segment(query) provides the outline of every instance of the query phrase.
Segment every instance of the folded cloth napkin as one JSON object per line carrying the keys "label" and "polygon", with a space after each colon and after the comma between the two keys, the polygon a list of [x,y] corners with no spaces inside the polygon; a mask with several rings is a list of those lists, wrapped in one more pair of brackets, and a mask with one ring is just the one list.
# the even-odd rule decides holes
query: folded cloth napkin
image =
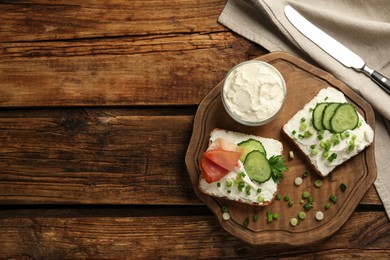
{"label": "folded cloth napkin", "polygon": [[255,0],[239,1],[229,0],[219,17],[218,21],[232,30],[248,39],[257,43],[270,51],[286,51],[322,68],[341,80],[367,100],[373,107],[376,112],[375,141],[375,152],[378,174],[375,186],[383,203],[389,218],[390,218],[390,107],[390,96],[364,74],[345,67],[339,63],[300,33],[287,19],[284,14],[284,8],[288,3],[309,20],[345,45],[364,59],[369,66],[390,78],[390,11],[387,0],[360,1],[352,0],[330,0],[326,1],[316,0]]}

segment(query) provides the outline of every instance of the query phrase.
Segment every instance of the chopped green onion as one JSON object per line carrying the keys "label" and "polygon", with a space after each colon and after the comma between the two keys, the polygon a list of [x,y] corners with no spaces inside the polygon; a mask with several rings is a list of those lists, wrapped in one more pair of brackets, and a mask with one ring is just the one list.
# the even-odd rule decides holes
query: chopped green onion
{"label": "chopped green onion", "polygon": [[223,220],[227,221],[228,220],[230,219],[230,214],[228,212],[224,212],[222,215]]}
{"label": "chopped green onion", "polygon": [[304,191],[302,195],[303,198],[306,199],[310,196],[310,193],[308,191]]}
{"label": "chopped green onion", "polygon": [[217,184],[217,187],[221,187],[221,183],[219,181]]}
{"label": "chopped green onion", "polygon": [[302,174],[303,177],[306,177],[310,174],[309,171],[304,171]]}
{"label": "chopped green onion", "polygon": [[305,203],[307,204],[303,204],[305,205],[303,206],[306,211],[309,211],[313,206],[313,205],[309,203]]}
{"label": "chopped green onion", "polygon": [[291,199],[288,203],[288,206],[292,207],[294,204],[294,203]]}
{"label": "chopped green onion", "polygon": [[319,221],[323,220],[324,216],[324,213],[321,211],[317,211],[316,214],[315,218],[317,218],[315,219]]}
{"label": "chopped green onion", "polygon": [[291,225],[295,227],[298,223],[298,220],[295,218],[291,218],[290,223]]}
{"label": "chopped green onion", "polygon": [[239,181],[238,187],[242,189],[245,187],[245,182],[241,181],[240,183]]}
{"label": "chopped green onion", "polygon": [[256,212],[253,216],[253,218],[252,218],[254,222],[258,221],[258,215]]}
{"label": "chopped green onion", "polygon": [[311,149],[311,150],[310,154],[313,155],[313,156],[318,154],[318,150],[315,148]]}
{"label": "chopped green onion", "polygon": [[323,159],[324,158],[327,158],[329,154],[328,151],[324,151],[322,154]]}
{"label": "chopped green onion", "polygon": [[273,216],[274,219],[278,219],[279,218],[279,214],[278,213],[274,213]]}
{"label": "chopped green onion", "polygon": [[230,194],[231,192],[230,188],[228,191],[227,189],[227,193]]}
{"label": "chopped green onion", "polygon": [[321,187],[323,183],[322,179],[316,179],[314,183],[315,186],[319,188],[320,187]]}
{"label": "chopped green onion", "polygon": [[225,205],[221,207],[221,211],[224,212],[228,212],[228,210],[227,205],[226,207]]}
{"label": "chopped green onion", "polygon": [[294,136],[296,134],[296,130],[293,130],[292,133]]}
{"label": "chopped green onion", "polygon": [[262,189],[260,188],[258,188],[257,191],[257,193],[261,193]]}
{"label": "chopped green onion", "polygon": [[358,127],[359,129],[362,125],[363,124],[361,120],[359,120],[357,128]]}
{"label": "chopped green onion", "polygon": [[307,121],[306,120],[306,119],[302,117],[300,121],[303,122]]}
{"label": "chopped green onion", "polygon": [[226,187],[231,187],[233,183],[231,180],[227,180],[226,183]]}
{"label": "chopped green onion", "polygon": [[335,195],[331,195],[329,199],[331,202],[336,203],[337,201],[337,197]]}
{"label": "chopped green onion", "polygon": [[249,218],[246,218],[243,223],[243,227],[247,227],[249,224]]}
{"label": "chopped green onion", "polygon": [[310,138],[313,134],[311,132],[307,131],[304,132],[304,137],[306,138]]}
{"label": "chopped green onion", "polygon": [[257,198],[258,203],[259,202],[263,202],[264,201],[264,197],[260,196]]}
{"label": "chopped green onion", "polygon": [[312,204],[313,202],[314,204],[314,198],[311,196],[308,197],[308,202]]}
{"label": "chopped green onion", "polygon": [[337,154],[336,153],[332,153],[328,158],[327,160],[330,162],[334,162],[332,161],[337,158]]}
{"label": "chopped green onion", "polygon": [[299,130],[302,131],[306,130],[307,128],[307,123],[305,122],[301,122],[300,125]]}
{"label": "chopped green onion", "polygon": [[298,215],[299,219],[304,220],[306,217],[306,213],[302,211],[301,212],[300,211]]}
{"label": "chopped green onion", "polygon": [[303,183],[303,179],[300,177],[296,177],[294,181],[295,185],[299,186],[300,185]]}
{"label": "chopped green onion", "polygon": [[325,205],[325,209],[327,210],[330,209],[331,205],[332,204],[328,203]]}
{"label": "chopped green onion", "polygon": [[278,193],[276,196],[276,200],[278,200],[278,202],[281,198],[281,194]]}
{"label": "chopped green onion", "polygon": [[267,218],[267,222],[272,222],[273,220],[273,215],[271,211],[267,211],[266,214]]}
{"label": "chopped green onion", "polygon": [[347,185],[345,183],[341,183],[340,185],[340,189],[344,192],[347,188]]}
{"label": "chopped green onion", "polygon": [[284,196],[284,201],[288,202],[290,199],[291,198],[287,195]]}

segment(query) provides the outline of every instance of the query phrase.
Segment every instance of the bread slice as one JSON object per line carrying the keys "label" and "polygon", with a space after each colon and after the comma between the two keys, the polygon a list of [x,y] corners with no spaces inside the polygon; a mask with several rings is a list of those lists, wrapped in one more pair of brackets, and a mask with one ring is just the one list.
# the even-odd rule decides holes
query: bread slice
{"label": "bread slice", "polygon": [[[272,178],[265,182],[260,184],[252,181],[248,176],[241,161],[238,161],[235,169],[219,180],[208,184],[203,177],[203,173],[201,172],[199,180],[199,188],[202,193],[219,198],[223,198],[243,203],[259,206],[263,206],[267,205],[272,201],[276,194],[278,186]],[[263,145],[266,151],[266,157],[269,158],[274,155],[281,155],[283,147],[281,142],[273,139],[256,136],[220,129],[214,129],[210,135],[208,150],[215,149],[215,145],[214,141],[219,138],[224,138],[236,144],[238,144],[251,138],[260,141]],[[246,185],[251,187],[250,196],[244,191],[238,191],[238,185],[234,183],[234,181],[240,173],[245,173],[245,177],[242,178]],[[232,181],[233,185],[230,187],[227,186],[227,181]],[[261,192],[257,191],[261,188]]]}
{"label": "bread slice", "polygon": [[[328,130],[322,130],[322,134],[312,126],[312,112],[316,105],[323,102],[332,103],[348,103],[343,93],[331,87],[325,89],[320,90],[318,94],[290,119],[283,127],[283,131],[296,145],[306,156],[308,160],[319,175],[324,177],[330,174],[334,168],[343,163],[363,150],[373,142],[374,133],[371,127],[367,124],[362,116],[358,112],[359,126],[352,130],[347,130],[341,134],[335,134]],[[329,150],[324,155],[324,142],[331,142],[332,144]],[[300,129],[301,121],[305,121],[307,126],[304,130]],[[338,157],[332,160],[328,160],[329,156],[334,153]],[[349,147],[352,141],[355,148],[350,151]],[[338,139],[339,144],[332,142],[332,138]],[[303,137],[306,131],[310,133],[305,137]],[[312,153],[313,149],[317,150],[317,154]],[[322,137],[318,137],[319,132]]]}

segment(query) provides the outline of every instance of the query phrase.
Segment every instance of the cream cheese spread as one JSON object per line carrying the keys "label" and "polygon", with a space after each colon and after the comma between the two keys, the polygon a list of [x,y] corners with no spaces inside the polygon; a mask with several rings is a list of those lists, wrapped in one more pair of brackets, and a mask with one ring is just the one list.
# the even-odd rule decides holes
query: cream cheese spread
{"label": "cream cheese spread", "polygon": [[[312,117],[312,111],[315,107],[317,103],[326,102],[334,102],[345,103],[347,101],[343,93],[333,88],[327,88],[321,90],[311,101],[304,106],[304,108],[294,115],[283,128],[284,132],[292,138],[303,152],[308,156],[311,162],[323,176],[327,175],[337,166],[348,160],[350,158],[357,154],[372,143],[374,138],[374,133],[371,127],[367,124],[362,116],[358,113],[360,123],[358,127],[353,130],[347,130],[348,134],[343,134],[348,137],[338,139],[339,143],[331,146],[328,152],[329,154],[336,153],[337,157],[330,161],[323,157],[321,147],[319,147],[320,140],[317,137],[317,131],[309,122],[305,131],[307,131],[314,134],[307,138],[299,138],[300,130],[299,130],[302,118],[308,123]],[[331,140],[333,135],[329,130],[324,130],[322,140]],[[318,154],[312,155],[311,151],[313,145],[319,150]],[[352,138],[355,146],[352,151],[348,149],[350,143]]]}
{"label": "cream cheese spread", "polygon": [[283,77],[280,74],[275,68],[268,64],[260,61],[249,61],[241,64],[232,69],[228,74],[224,82],[223,92],[222,94],[225,107],[236,117],[245,122],[260,122],[272,118],[281,108],[283,104],[285,96],[285,85]]}
{"label": "cream cheese spread", "polygon": [[[217,182],[207,183],[205,179],[201,179],[199,186],[208,194],[221,197],[228,197],[232,200],[241,201],[249,203],[255,202],[261,204],[268,202],[272,200],[277,190],[277,185],[272,178],[263,183],[254,182],[249,178],[241,161],[238,161],[238,163],[234,170],[230,172]],[[279,141],[273,139],[260,137],[252,135],[242,134],[224,130],[217,130],[212,132],[210,139],[211,143],[208,150],[215,148],[214,141],[219,138],[223,138],[229,140],[234,143],[237,144],[251,138],[258,140],[262,143],[266,151],[268,160],[273,155],[281,155],[283,147]],[[227,187],[226,183],[229,181],[233,182],[239,173],[245,173],[245,176],[240,180],[245,182],[245,186],[250,186],[252,191],[249,195],[242,191],[241,192],[235,187]],[[261,203],[258,199],[259,195],[264,199]],[[261,188],[261,193],[256,191]],[[226,192],[230,190],[229,194]]]}

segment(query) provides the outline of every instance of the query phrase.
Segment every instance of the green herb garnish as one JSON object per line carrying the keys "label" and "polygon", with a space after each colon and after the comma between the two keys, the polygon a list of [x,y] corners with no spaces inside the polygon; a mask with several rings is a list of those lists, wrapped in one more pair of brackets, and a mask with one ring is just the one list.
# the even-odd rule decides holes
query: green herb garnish
{"label": "green herb garnish", "polygon": [[273,156],[269,159],[269,163],[271,167],[271,176],[275,183],[278,184],[280,183],[281,179],[283,179],[283,175],[282,172],[284,172],[288,171],[288,167],[286,166],[282,156],[280,155],[275,155],[277,156]]}

